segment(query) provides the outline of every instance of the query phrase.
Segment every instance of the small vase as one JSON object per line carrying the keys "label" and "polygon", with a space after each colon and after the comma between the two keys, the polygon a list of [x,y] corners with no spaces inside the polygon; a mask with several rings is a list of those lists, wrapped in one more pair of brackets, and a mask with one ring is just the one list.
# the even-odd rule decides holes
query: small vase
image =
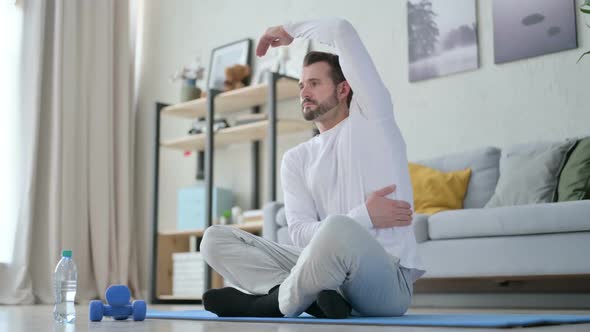
{"label": "small vase", "polygon": [[181,89],[180,102],[184,102],[200,98],[201,94],[201,89],[196,86],[196,80],[192,79],[187,79],[183,81],[183,83]]}

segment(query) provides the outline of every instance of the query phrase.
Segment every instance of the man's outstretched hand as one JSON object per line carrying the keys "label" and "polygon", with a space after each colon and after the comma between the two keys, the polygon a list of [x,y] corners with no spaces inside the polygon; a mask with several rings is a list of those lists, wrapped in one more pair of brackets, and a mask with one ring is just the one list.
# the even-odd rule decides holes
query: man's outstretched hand
{"label": "man's outstretched hand", "polygon": [[256,55],[260,57],[265,55],[269,48],[270,47],[275,47],[287,45],[291,44],[294,38],[285,31],[282,26],[269,27],[264,34],[260,39],[256,51]]}
{"label": "man's outstretched hand", "polygon": [[408,202],[399,200],[394,200],[384,197],[395,191],[396,187],[395,185],[391,185],[378,190],[369,195],[365,203],[373,225],[377,228],[386,228],[404,226],[410,225],[412,221],[412,213],[411,206]]}

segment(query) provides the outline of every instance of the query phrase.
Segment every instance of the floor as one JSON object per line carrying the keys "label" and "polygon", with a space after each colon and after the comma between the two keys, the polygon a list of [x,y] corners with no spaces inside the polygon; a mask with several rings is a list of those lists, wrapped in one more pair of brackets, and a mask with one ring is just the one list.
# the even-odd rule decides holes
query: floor
{"label": "floor", "polygon": [[[438,331],[508,331],[505,329],[487,329],[424,327],[385,327],[297,324],[228,323],[173,320],[147,320],[143,322],[104,320],[100,322],[88,322],[88,306],[77,305],[77,322],[73,325],[59,325],[53,323],[52,312],[52,306],[45,305],[27,306],[0,306],[0,331],[9,331],[13,332],[26,331],[65,331],[69,332],[94,331],[172,331],[176,332],[185,331],[195,332],[250,331],[266,332],[277,331],[281,332],[302,331],[310,332],[331,331],[347,332],[352,331],[402,331],[406,332],[417,331],[425,332]],[[554,311],[546,310],[496,310],[440,309],[424,309],[410,309],[411,313],[506,313],[531,313],[580,314],[590,315],[590,310],[558,310]],[[590,331],[590,324],[576,324],[570,325],[524,328],[524,332],[567,331]],[[148,307],[153,309],[166,310],[179,310],[202,309],[198,306],[182,306],[154,305]]]}

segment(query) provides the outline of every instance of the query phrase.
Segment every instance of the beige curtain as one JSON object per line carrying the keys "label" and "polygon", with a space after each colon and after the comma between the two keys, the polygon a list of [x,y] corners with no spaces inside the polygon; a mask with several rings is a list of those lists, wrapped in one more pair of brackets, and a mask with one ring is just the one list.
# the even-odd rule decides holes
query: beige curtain
{"label": "beige curtain", "polygon": [[53,299],[52,283],[53,271],[63,249],[71,249],[78,268],[78,287],[77,300],[83,303],[98,296],[104,298],[104,292],[110,284],[120,283],[128,285],[134,294],[139,294],[140,287],[137,274],[139,270],[135,220],[133,215],[134,131],[133,79],[135,30],[130,23],[136,21],[131,16],[129,0],[57,0],[53,1],[31,0],[23,3],[25,29],[23,107],[23,132],[28,142],[24,164],[27,175],[20,212],[14,262],[0,271],[1,282],[0,299],[2,303],[51,303]]}

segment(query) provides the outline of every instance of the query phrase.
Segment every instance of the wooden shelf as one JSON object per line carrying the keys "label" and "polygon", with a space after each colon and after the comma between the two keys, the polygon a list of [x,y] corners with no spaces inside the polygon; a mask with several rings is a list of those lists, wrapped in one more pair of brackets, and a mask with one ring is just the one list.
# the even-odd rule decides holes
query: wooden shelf
{"label": "wooden shelf", "polygon": [[[222,93],[215,98],[215,114],[228,113],[247,109],[252,107],[266,104],[269,90],[268,84],[258,84]],[[194,119],[201,117],[206,117],[207,111],[207,97],[194,100],[169,106],[162,110],[163,115]],[[283,78],[277,81],[277,101],[292,98],[299,96],[299,91],[298,82],[291,79]]]}
{"label": "wooden shelf", "polygon": [[[209,106],[213,106],[213,115],[228,114],[267,104],[272,89],[276,101],[298,98],[300,93],[297,80],[277,74],[269,75],[271,83],[253,85],[215,95],[214,99],[202,98],[169,106],[157,102],[156,141],[156,185],[158,182],[159,148],[164,147],[184,151],[205,151],[208,135],[213,135],[215,147],[238,143],[245,143],[257,141],[267,138],[271,124],[269,120],[259,121],[227,128],[206,134],[187,135],[164,141],[160,136],[161,115],[195,120],[208,117]],[[197,237],[197,251],[205,231],[201,229],[182,231],[158,231],[157,213],[154,213],[154,219],[156,235],[156,250],[152,261],[153,269],[152,299],[157,302],[198,303],[200,296],[190,295],[180,296],[172,295],[173,273],[173,253],[195,250],[191,246],[193,237]],[[314,128],[313,123],[300,120],[277,119],[275,135],[306,131]],[[276,187],[276,135],[268,140],[270,151],[267,159],[273,175],[268,179],[271,186]],[[262,235],[263,221],[251,218],[258,221],[251,221],[238,225],[229,225],[257,235]],[[223,277],[207,266],[206,288],[218,288],[224,285]],[[267,105],[269,114],[277,116],[276,105]],[[206,182],[207,188],[211,190],[213,181],[209,177]],[[258,182],[256,180],[253,192],[258,195]],[[155,201],[158,202],[158,185],[154,192]],[[259,157],[259,152],[253,150],[254,161]],[[270,190],[269,199],[274,200],[275,192]],[[258,180],[258,170],[252,174],[254,179]],[[215,149],[209,151],[212,162]],[[256,199],[253,207],[258,208]],[[157,212],[157,203],[153,209]]]}
{"label": "wooden shelf", "polygon": [[[260,140],[266,137],[269,124],[269,120],[265,120],[256,122],[227,128],[215,132],[214,146],[217,147],[237,143]],[[206,142],[206,134],[202,133],[200,134],[190,135],[180,138],[166,141],[161,143],[161,146],[184,151],[204,151]],[[313,124],[300,120],[278,120],[277,127],[278,134],[285,134],[298,132],[313,129]]]}
{"label": "wooden shelf", "polygon": [[[242,230],[252,233],[258,233],[262,231],[263,221],[257,222],[247,222],[243,224],[233,224],[227,225],[232,227],[236,227]],[[198,230],[175,231],[163,231],[159,232],[159,235],[166,236],[191,236],[202,237],[205,230],[203,229],[196,229]]]}

